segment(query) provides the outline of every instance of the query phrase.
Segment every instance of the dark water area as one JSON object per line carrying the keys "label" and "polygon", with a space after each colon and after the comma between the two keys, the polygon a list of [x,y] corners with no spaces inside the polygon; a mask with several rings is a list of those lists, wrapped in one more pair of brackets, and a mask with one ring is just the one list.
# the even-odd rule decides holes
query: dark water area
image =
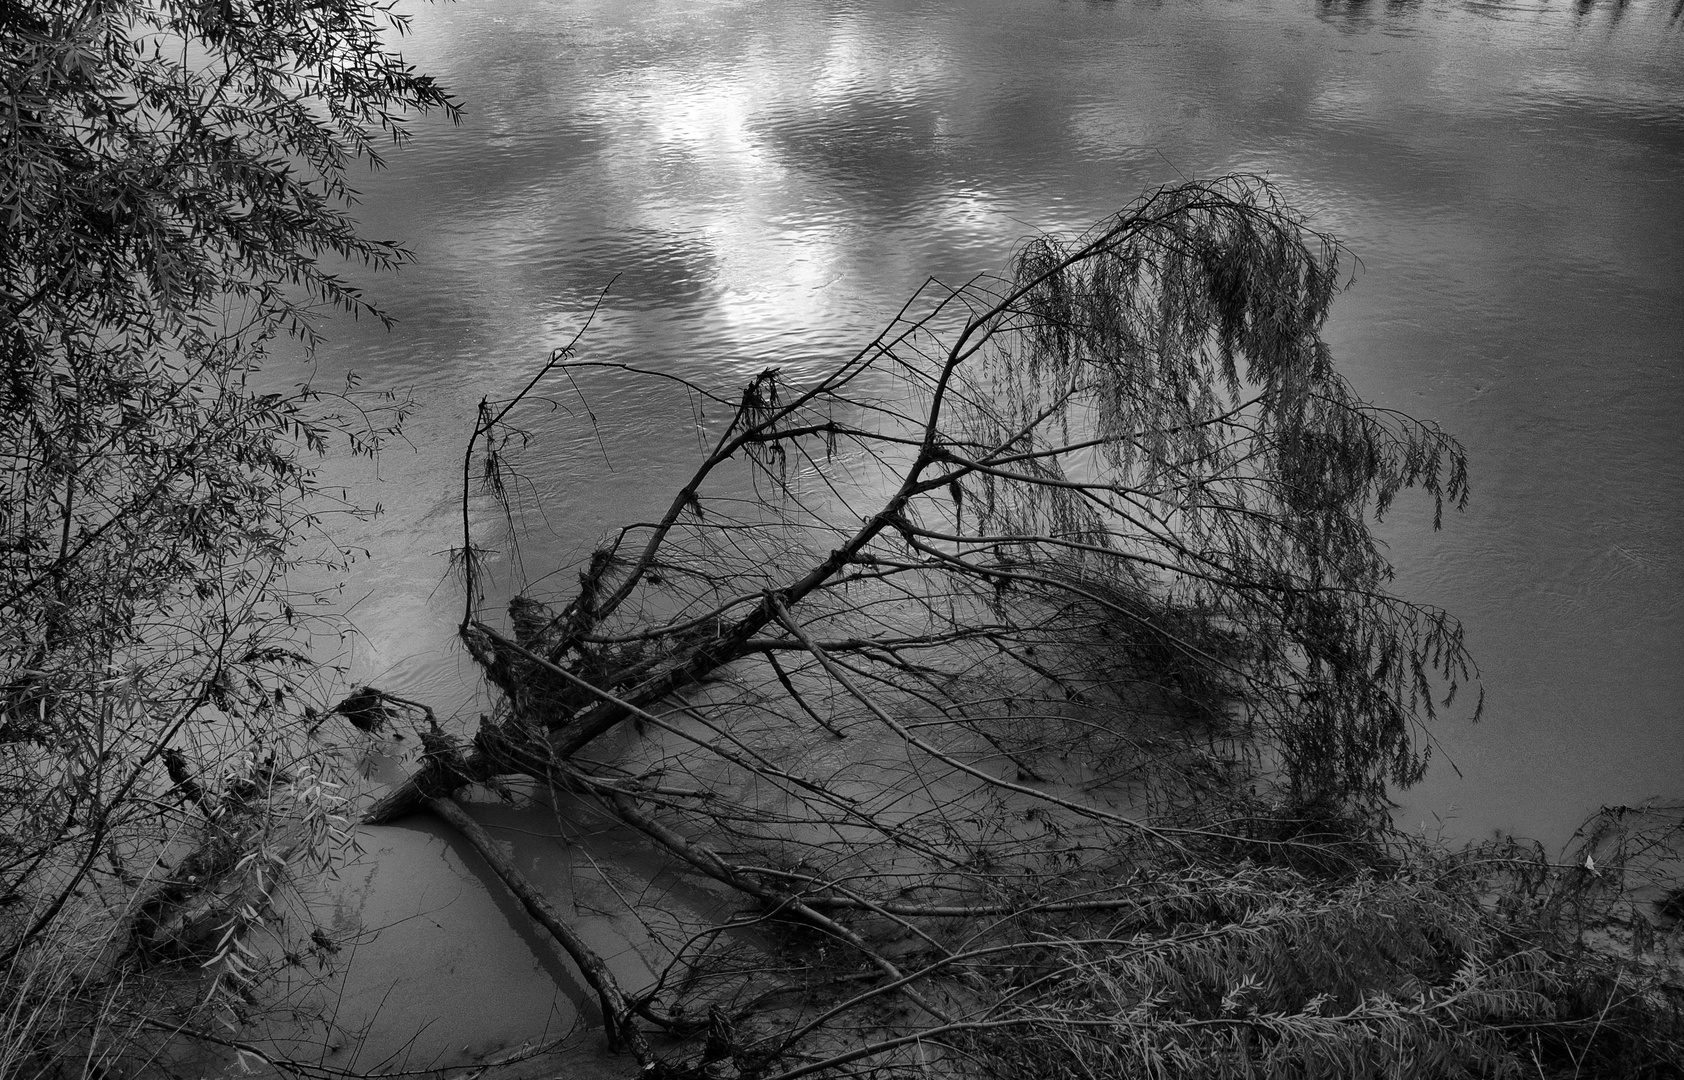
{"label": "dark water area", "polygon": [[[1401,594],[1459,614],[1483,668],[1487,716],[1475,727],[1457,706],[1433,728],[1441,747],[1428,781],[1401,795],[1400,821],[1463,839],[1509,830],[1557,844],[1596,806],[1684,793],[1684,420],[1684,21],[1674,1],[1619,3],[965,0],[818,2],[464,0],[417,9],[405,56],[447,83],[469,106],[463,125],[420,121],[415,142],[362,184],[367,231],[412,244],[417,265],[369,287],[400,325],[336,321],[317,363],[328,374],[354,369],[368,385],[412,388],[425,407],[377,470],[335,464],[331,471],[386,514],[349,538],[372,552],[345,593],[360,634],[346,648],[354,677],[471,717],[476,678],[451,638],[460,600],[440,554],[456,542],[459,456],[478,399],[510,395],[615,281],[580,355],[656,368],[725,388],[768,366],[817,371],[861,345],[928,275],[956,281],[1004,266],[1016,241],[1035,230],[1078,230],[1163,183],[1240,171],[1260,174],[1353,253],[1354,286],[1337,302],[1327,335],[1352,382],[1373,401],[1437,421],[1464,440],[1472,457],[1474,503],[1435,534],[1421,505],[1403,503],[1384,524]],[[606,530],[663,504],[694,459],[698,437],[682,396],[607,374],[583,384],[596,424],[565,394],[527,455],[523,557],[497,566],[504,589],[577,561]]]}

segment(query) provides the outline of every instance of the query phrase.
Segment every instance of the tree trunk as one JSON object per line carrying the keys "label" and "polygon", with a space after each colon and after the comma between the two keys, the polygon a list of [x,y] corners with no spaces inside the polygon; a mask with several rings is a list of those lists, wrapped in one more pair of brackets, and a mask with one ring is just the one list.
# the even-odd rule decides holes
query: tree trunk
{"label": "tree trunk", "polygon": [[433,797],[425,801],[425,807],[450,825],[468,841],[515,896],[533,919],[547,930],[569,955],[585,979],[598,994],[610,1050],[629,1050],[643,1069],[650,1068],[654,1060],[646,1038],[632,1019],[633,1009],[605,962],[526,878],[503,851],[500,845],[453,798]]}

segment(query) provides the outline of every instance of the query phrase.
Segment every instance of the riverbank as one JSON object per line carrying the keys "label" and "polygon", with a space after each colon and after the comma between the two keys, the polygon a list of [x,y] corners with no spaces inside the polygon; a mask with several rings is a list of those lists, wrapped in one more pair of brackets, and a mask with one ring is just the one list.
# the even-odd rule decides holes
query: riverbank
{"label": "riverbank", "polygon": [[[1336,956],[1344,971],[1323,970],[1317,994],[1359,985],[1404,1010],[1430,1003],[1442,1021],[1471,995],[1506,1001],[1509,1013],[1474,1010],[1490,1051],[1500,1050],[1507,1031],[1530,1025],[1547,1042],[1516,1047],[1529,1068],[1551,1077],[1570,1075],[1589,1060],[1581,1075],[1625,1076],[1618,1039],[1640,1044],[1644,1012],[1684,1001],[1684,941],[1677,916],[1679,818],[1675,807],[1613,812],[1586,828],[1585,845],[1563,862],[1521,844],[1457,852],[1427,848],[1398,837],[1371,849],[1367,866],[1352,866],[1350,847],[1311,838],[1300,848],[1264,844],[1206,861],[1206,872],[1172,865],[1137,867],[1128,886],[1135,900],[1104,908],[1106,937],[1151,906],[1155,921],[1126,936],[1132,954],[1187,935],[1235,941],[1204,956],[1249,968],[1254,988],[1216,1013],[1247,1015],[1261,1032],[1305,1013],[1265,1007],[1282,990],[1270,938],[1292,922],[1291,967],[1317,967]],[[423,819],[365,831],[366,856],[387,880],[364,880],[363,930],[339,1014],[345,1033],[368,1023],[370,1037],[356,1050],[319,1059],[336,1067],[440,1068],[428,1076],[514,1080],[559,1075],[620,1080],[640,1072],[629,1056],[609,1052],[591,996],[555,945],[538,934],[494,878],[473,863],[473,853]],[[505,843],[511,857],[612,963],[630,992],[649,987],[662,930],[686,918],[734,922],[705,880],[695,884],[643,841],[573,799],[518,807],[479,802],[471,812]],[[1371,950],[1393,922],[1450,938],[1387,978]],[[1147,998],[1173,994],[1178,982],[1172,952],[1159,954]],[[568,1044],[525,1060],[493,1064],[574,1024]],[[658,741],[642,746],[629,730],[621,750],[640,763],[664,755]],[[808,971],[824,964],[823,940],[804,939],[794,954]],[[792,952],[761,934],[756,955],[788,967]],[[1173,1030],[1176,1010],[1159,1005],[1151,1020]],[[705,1073],[723,1079],[741,1071],[722,1059]],[[653,1045],[665,1055],[684,1049],[656,1032]],[[1319,848],[1334,853],[1320,868],[1307,855]],[[1228,976],[1228,991],[1248,984],[1243,970]],[[1082,922],[1074,918],[1062,927],[1065,938]]]}

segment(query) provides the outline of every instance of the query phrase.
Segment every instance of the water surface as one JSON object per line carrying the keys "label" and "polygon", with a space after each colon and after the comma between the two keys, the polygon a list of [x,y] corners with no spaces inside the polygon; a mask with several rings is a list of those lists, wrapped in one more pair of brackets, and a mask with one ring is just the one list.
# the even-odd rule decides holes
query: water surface
{"label": "water surface", "polygon": [[[421,122],[416,143],[362,185],[368,231],[409,241],[420,261],[370,292],[402,321],[390,335],[369,322],[333,324],[322,368],[357,371],[372,385],[412,387],[427,407],[373,478],[334,466],[386,515],[353,538],[373,553],[347,592],[361,636],[347,648],[355,677],[471,715],[474,673],[450,640],[460,601],[440,556],[456,539],[460,448],[479,398],[505,396],[577,328],[598,292],[615,279],[583,352],[728,385],[770,365],[817,371],[862,343],[928,275],[957,280],[1000,267],[1026,233],[1081,228],[1159,184],[1238,171],[1263,174],[1361,260],[1326,332],[1349,376],[1374,401],[1438,421],[1465,441],[1472,458],[1474,504],[1434,535],[1420,506],[1402,505],[1384,526],[1403,594],[1459,613],[1485,673],[1486,720],[1473,727],[1455,709],[1434,729],[1442,748],[1429,781],[1404,794],[1403,820],[1465,839],[1511,830],[1558,843],[1597,805],[1684,794],[1684,455],[1679,454],[1684,393],[1684,28],[1674,1],[1621,3],[944,0],[466,0],[419,10],[405,53],[467,100],[464,125]],[[586,388],[595,423],[565,394],[526,460],[523,560],[498,566],[507,588],[578,559],[606,528],[646,515],[672,492],[698,445],[683,399],[624,379],[595,379]]]}
{"label": "water surface", "polygon": [[[1159,184],[1240,171],[1264,175],[1360,260],[1326,332],[1349,376],[1370,399],[1447,425],[1472,454],[1473,506],[1434,535],[1419,505],[1402,504],[1384,526],[1402,594],[1458,612],[1483,667],[1488,712],[1477,727],[1454,710],[1434,728],[1441,747],[1431,778],[1404,795],[1403,821],[1471,840],[1502,828],[1559,843],[1597,805],[1684,793],[1684,468],[1679,451],[1684,395],[1684,33],[1675,0],[1621,3],[945,0],[467,0],[418,9],[405,54],[466,99],[466,123],[419,122],[416,142],[362,184],[368,232],[413,243],[419,263],[369,291],[402,322],[390,335],[371,322],[333,322],[317,381],[355,370],[369,386],[412,388],[425,407],[376,470],[333,462],[329,472],[385,515],[344,538],[370,551],[344,593],[359,632],[341,654],[351,673],[473,723],[478,680],[452,637],[461,599],[442,558],[458,535],[460,452],[478,398],[511,394],[614,281],[582,354],[730,385],[769,365],[816,372],[863,343],[928,275],[955,280],[1003,267],[1015,242],[1035,230],[1083,228]],[[450,992],[493,1008],[445,1009],[418,1040],[366,1047],[361,1060],[441,1061],[571,1024],[567,974],[451,845],[427,832],[380,831],[352,879],[386,934],[359,952],[345,1024],[422,1008],[435,974],[417,955],[454,963]],[[517,562],[488,509],[476,509],[506,591],[577,560],[607,528],[650,514],[684,478],[698,441],[685,399],[618,376],[586,383],[589,409],[562,393],[522,463],[522,557]],[[542,839],[560,827],[536,814],[516,853],[536,876],[575,873]]]}

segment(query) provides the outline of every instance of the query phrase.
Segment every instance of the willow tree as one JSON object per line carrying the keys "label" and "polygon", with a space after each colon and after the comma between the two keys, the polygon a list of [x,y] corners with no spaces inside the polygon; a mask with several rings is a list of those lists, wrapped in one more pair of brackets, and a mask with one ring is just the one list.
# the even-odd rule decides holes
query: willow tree
{"label": "willow tree", "polygon": [[389,270],[409,257],[400,245],[359,236],[350,214],[352,169],[379,161],[381,141],[405,138],[404,112],[456,106],[383,40],[404,19],[364,0],[179,3],[167,0],[4,0],[0,10],[0,1074],[25,1075],[75,1057],[92,1076],[147,1061],[149,1033],[204,1024],[197,984],[178,987],[186,1013],[166,1011],[159,985],[136,974],[161,958],[214,963],[231,1008],[257,960],[245,938],[272,921],[275,886],[303,851],[321,852],[336,811],[326,764],[308,737],[311,664],[299,635],[304,599],[285,575],[318,556],[340,559],[320,520],[345,507],[316,493],[309,458],[338,436],[370,451],[403,403],[294,387],[299,379],[255,376],[276,338],[312,342],[314,314],[324,306],[378,315],[342,275],[345,262]]}
{"label": "willow tree", "polygon": [[[485,403],[464,459],[463,565],[470,571],[461,636],[503,700],[476,733],[428,732],[422,768],[372,807],[369,822],[427,807],[461,829],[598,989],[610,1040],[634,1053],[647,1076],[1499,1075],[1567,1046],[1580,1066],[1595,1013],[1558,1005],[1546,955],[1482,908],[1479,872],[1411,862],[1382,825],[1386,789],[1422,775],[1429,720],[1476,674],[1454,618],[1396,595],[1371,525],[1409,488],[1435,525],[1469,496],[1463,450],[1436,426],[1364,402],[1338,373],[1320,332],[1341,282],[1339,245],[1306,227],[1260,179],[1231,178],[1158,190],[1075,240],[1040,236],[1020,247],[1008,276],[924,285],[881,335],[810,384],[769,369],[732,394],[650,370],[711,425],[711,449],[661,513],[604,537],[568,595],[517,595],[502,626],[481,615],[485,553],[468,526],[473,499],[507,497],[523,397],[558,372],[587,394],[594,363],[568,345],[514,401]],[[689,904],[637,907],[646,977],[617,976],[563,915],[565,901],[536,891],[456,800],[475,781],[519,799],[513,776],[564,816],[604,817],[634,830],[720,897],[729,919]]]}

